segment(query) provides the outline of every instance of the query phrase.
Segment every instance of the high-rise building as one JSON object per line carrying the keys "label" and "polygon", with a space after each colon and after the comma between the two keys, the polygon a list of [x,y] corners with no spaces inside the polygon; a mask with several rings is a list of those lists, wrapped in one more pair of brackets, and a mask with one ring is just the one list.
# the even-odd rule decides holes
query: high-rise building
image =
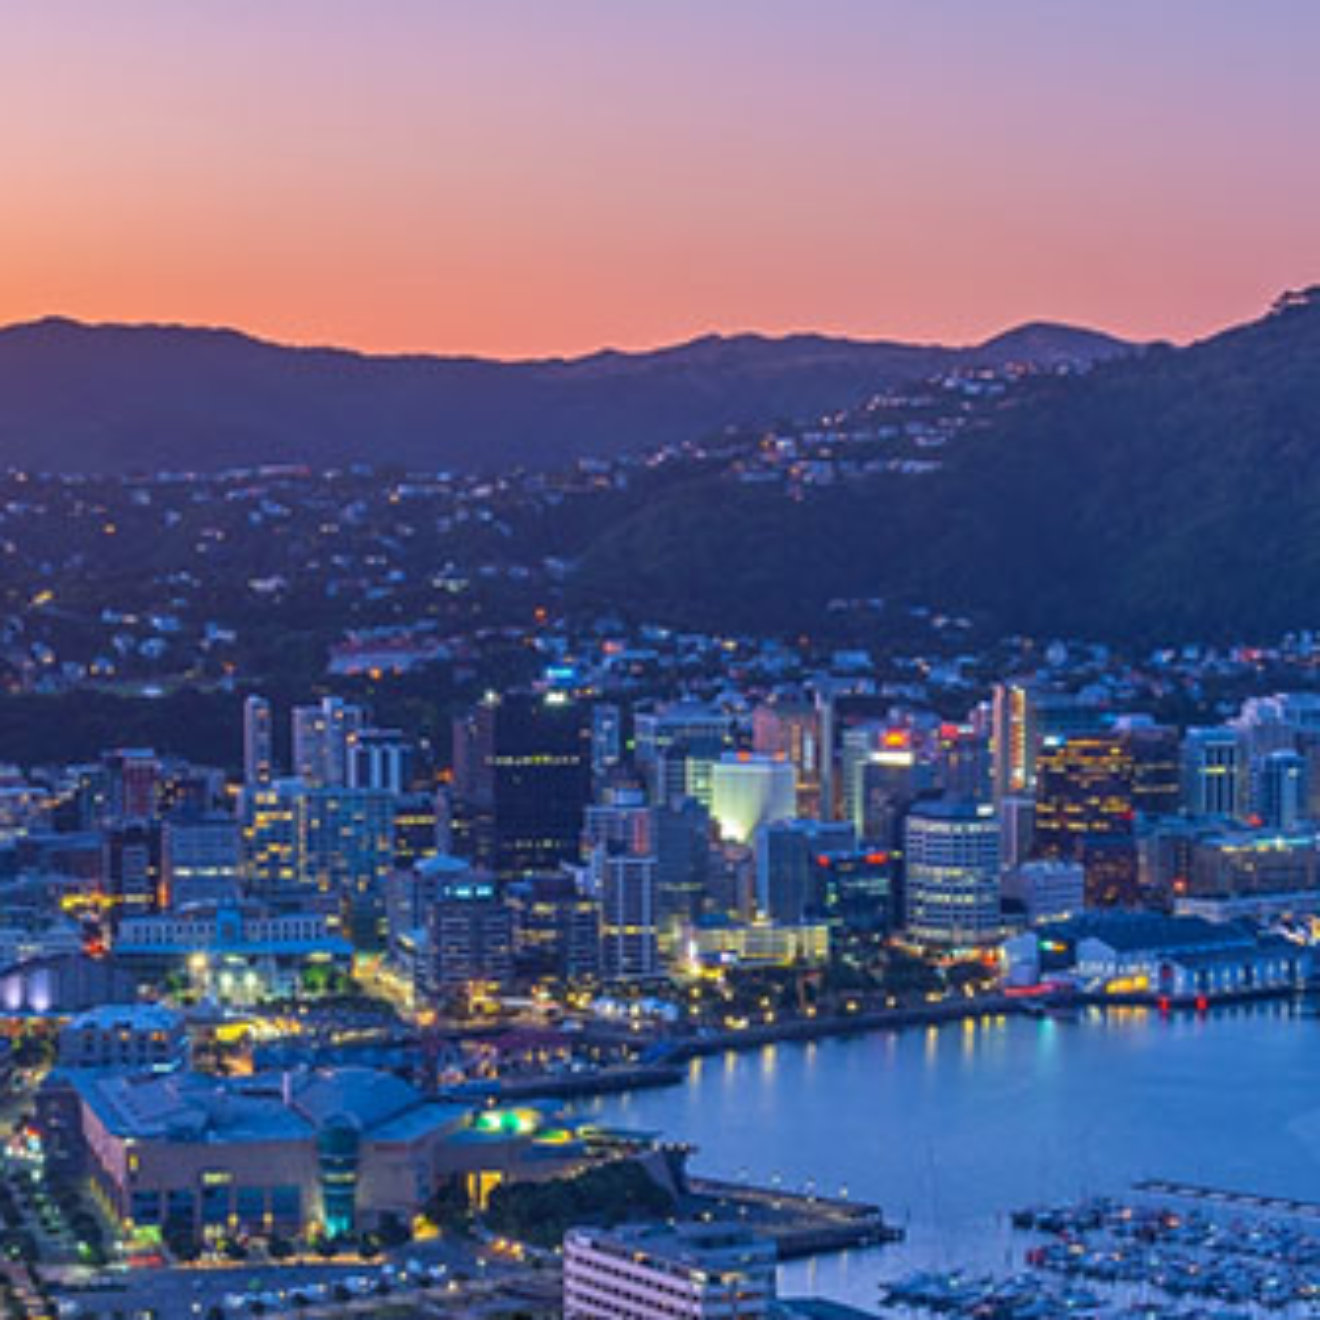
{"label": "high-rise building", "polygon": [[294,707],[291,717],[294,775],[311,787],[339,787],[348,783],[348,752],[351,735],[361,730],[365,723],[365,711],[334,696],[326,696],[315,706]]}
{"label": "high-rise building", "polygon": [[454,787],[456,811],[465,817],[472,857],[503,880],[553,870],[579,856],[584,810],[590,800],[592,779],[590,711],[557,693],[545,696],[514,694],[488,698],[455,725]]}
{"label": "high-rise building", "polygon": [[273,725],[272,709],[269,700],[257,695],[249,695],[244,702],[244,782],[248,785],[266,785],[274,778]]}
{"label": "high-rise building", "polygon": [[605,854],[601,871],[601,971],[610,980],[645,979],[659,975],[659,911],[657,899],[657,872],[655,856],[616,851]]}
{"label": "high-rise building", "polygon": [[427,914],[431,993],[439,997],[474,985],[505,984],[512,980],[514,936],[513,912],[492,876],[466,868],[439,867],[439,863],[453,860],[436,858],[419,869],[436,869],[439,877],[436,893]]}
{"label": "high-rise building", "polygon": [[1183,743],[1183,793],[1186,810],[1193,816],[1209,816],[1231,819],[1238,817],[1244,805],[1244,760],[1239,734],[1231,727],[1207,728],[1188,728]]}
{"label": "high-rise building", "polygon": [[196,903],[232,903],[238,899],[241,874],[241,848],[238,822],[232,816],[216,814],[207,816],[167,818],[162,825],[161,838],[163,897],[168,907],[177,908]]}
{"label": "high-rise building", "polygon": [[148,749],[119,749],[106,754],[104,761],[107,773],[107,813],[109,817],[120,820],[149,819],[156,815],[161,774],[161,763],[155,752]]}
{"label": "high-rise building", "polygon": [[852,854],[857,842],[853,826],[845,821],[832,822],[798,819],[768,823],[758,828],[754,841],[757,882],[756,902],[760,914],[778,923],[800,923],[817,905],[813,882],[817,875],[816,861],[835,853]]}
{"label": "high-rise building", "polygon": [[398,729],[360,728],[348,732],[346,751],[347,783],[349,787],[382,791],[398,796],[407,791],[411,777],[412,745]]}
{"label": "high-rise building", "polygon": [[682,797],[693,797],[709,808],[711,766],[733,746],[733,723],[728,714],[719,707],[693,701],[680,701],[656,708],[643,708],[634,715],[634,760],[646,783],[651,800],[657,804],[671,803]]}
{"label": "high-rise building", "polygon": [[745,753],[727,753],[713,766],[711,812],[724,840],[739,843],[750,843],[760,825],[793,818],[796,807],[796,786],[793,766],[787,760]]}
{"label": "high-rise building", "polygon": [[900,887],[901,854],[896,851],[869,849],[846,851],[826,851],[813,854],[809,860],[811,871],[806,919],[837,925],[845,930],[885,935],[897,927],[900,911]]}
{"label": "high-rise building", "polygon": [[1009,794],[1034,794],[1036,786],[1036,761],[1045,738],[1063,738],[1096,730],[1100,712],[1069,694],[1049,689],[1032,680],[1014,680],[996,685],[992,700],[990,748],[992,760],[992,780],[993,796],[996,803]]}
{"label": "high-rise building", "polygon": [[298,780],[277,780],[267,787],[246,790],[243,799],[243,867],[251,891],[268,900],[300,901],[319,894],[356,908],[368,906],[377,898],[394,861],[394,800],[390,794],[370,790],[308,786]]}
{"label": "high-rise building", "polygon": [[1309,798],[1307,760],[1293,749],[1279,749],[1258,759],[1252,766],[1254,811],[1266,828],[1291,832],[1307,817]]}
{"label": "high-rise building", "polygon": [[1085,872],[1082,863],[1055,858],[1028,861],[1005,871],[1002,897],[1019,905],[1028,924],[1071,918],[1081,913],[1085,907]]}
{"label": "high-rise building", "polygon": [[687,798],[673,804],[653,807],[653,833],[657,872],[657,907],[662,930],[670,931],[699,915],[706,906],[709,894],[711,823],[709,811],[694,799]]}
{"label": "high-rise building", "polygon": [[995,940],[1001,934],[1000,869],[1000,829],[992,806],[936,801],[917,805],[907,817],[905,833],[906,890],[906,923],[909,936],[917,941],[937,945],[967,947]]}
{"label": "high-rise building", "polygon": [[821,809],[822,746],[820,713],[815,705],[804,700],[778,697],[761,703],[752,712],[752,750],[758,754],[788,759],[794,767],[797,780],[797,814],[808,818],[818,816]]}

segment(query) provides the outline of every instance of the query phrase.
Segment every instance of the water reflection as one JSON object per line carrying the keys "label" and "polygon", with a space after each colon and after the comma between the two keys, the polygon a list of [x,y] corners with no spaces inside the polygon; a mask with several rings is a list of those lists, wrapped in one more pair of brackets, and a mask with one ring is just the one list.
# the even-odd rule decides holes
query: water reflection
{"label": "water reflection", "polygon": [[1137,1177],[1165,1176],[1284,1195],[1313,1196],[1320,1183],[1320,1023],[1272,1005],[1198,1017],[1124,1008],[1087,1012],[1074,1021],[1003,1019],[774,1047],[695,1064],[684,1087],[601,1098],[590,1107],[605,1121],[661,1132],[697,1145],[697,1170],[765,1182],[777,1171],[787,1187],[849,1188],[855,1197],[878,1202],[911,1231],[904,1247],[786,1266],[786,1278],[802,1290],[873,1305],[875,1278],[909,1266],[962,1264],[999,1269],[1010,1243],[1002,1214],[1015,1206],[1122,1187]]}

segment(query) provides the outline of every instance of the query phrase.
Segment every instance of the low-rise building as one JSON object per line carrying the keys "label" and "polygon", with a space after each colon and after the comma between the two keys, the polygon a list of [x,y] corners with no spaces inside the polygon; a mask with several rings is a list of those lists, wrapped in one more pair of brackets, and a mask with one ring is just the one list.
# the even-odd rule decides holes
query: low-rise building
{"label": "low-rise building", "polygon": [[659,1316],[697,1320],[752,1320],[769,1315],[775,1294],[774,1277],[775,1244],[741,1225],[715,1222],[671,1227],[652,1225],[605,1230],[578,1228],[567,1233],[564,1245],[564,1320],[651,1320]]}
{"label": "low-rise building", "polygon": [[58,1057],[61,1066],[72,1068],[117,1068],[131,1070],[164,1070],[185,1066],[188,1056],[188,1038],[182,1015],[162,1006],[149,1004],[106,1004],[80,1014],[69,1021],[59,1032]]}

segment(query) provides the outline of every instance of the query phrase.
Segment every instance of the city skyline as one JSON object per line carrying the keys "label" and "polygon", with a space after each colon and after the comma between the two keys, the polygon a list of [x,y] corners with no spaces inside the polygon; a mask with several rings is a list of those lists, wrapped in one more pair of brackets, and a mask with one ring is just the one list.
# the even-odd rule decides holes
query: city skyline
{"label": "city skyline", "polygon": [[917,9],[857,2],[634,6],[626,14],[594,0],[549,9],[516,3],[370,6],[169,6],[143,1],[96,12],[71,3],[20,5],[7,15],[0,65],[14,107],[4,129],[11,203],[0,225],[7,261],[0,324],[59,314],[96,321],[226,324],[281,342],[516,357],[656,346],[706,333],[815,331],[861,337],[973,342],[1024,319],[1069,320],[1135,338],[1194,339],[1250,314],[1319,269],[1320,187],[1299,168],[1320,101],[1306,67],[1320,15],[1302,2],[1167,4],[1157,18],[1135,0],[1062,9],[1033,0]]}

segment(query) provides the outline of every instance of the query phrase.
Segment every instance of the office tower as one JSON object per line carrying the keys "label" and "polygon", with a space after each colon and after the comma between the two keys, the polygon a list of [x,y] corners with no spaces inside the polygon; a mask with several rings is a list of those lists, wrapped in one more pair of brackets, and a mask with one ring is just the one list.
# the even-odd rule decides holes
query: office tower
{"label": "office tower", "polygon": [[628,786],[616,786],[604,789],[601,802],[589,804],[585,809],[582,842],[583,857],[590,867],[594,858],[615,850],[638,855],[649,855],[654,851],[653,834],[653,812],[640,789]]}
{"label": "office tower", "polygon": [[164,905],[176,909],[196,903],[232,903],[238,899],[242,865],[241,839],[238,821],[225,815],[166,817],[161,830],[162,873]]}
{"label": "office tower", "polygon": [[817,708],[808,701],[777,697],[757,705],[752,716],[752,750],[758,754],[785,758],[794,766],[797,780],[797,814],[807,817],[817,817],[821,809],[821,716]]}
{"label": "office tower", "polygon": [[618,705],[599,701],[592,708],[591,756],[593,777],[600,785],[607,777],[621,766],[623,758],[623,726],[622,713]]}
{"label": "office tower", "polygon": [[[482,985],[506,985],[513,977],[513,912],[492,876],[465,868],[457,869],[446,866],[440,874],[436,894],[427,914],[431,993],[438,997]],[[438,858],[422,865],[422,870],[443,860]]]}
{"label": "office tower", "polygon": [[1031,857],[1034,849],[1035,799],[1024,795],[1010,795],[1001,799],[998,805],[998,817],[1001,829],[1001,861],[1006,869],[1017,866]]}
{"label": "office tower", "polygon": [[658,804],[674,802],[680,796],[694,797],[710,806],[708,779],[710,768],[733,745],[733,723],[727,713],[718,707],[691,701],[681,701],[655,708],[642,708],[634,714],[634,761],[645,780],[651,800]]}
{"label": "office tower", "polygon": [[1294,750],[1283,749],[1268,753],[1254,764],[1252,774],[1254,789],[1253,798],[1255,813],[1265,827],[1282,831],[1293,831],[1307,815],[1309,798],[1308,785],[1308,766],[1304,757]]}
{"label": "office tower", "polygon": [[1058,859],[1041,859],[1023,862],[1005,870],[1002,889],[1003,897],[1019,906],[1027,923],[1032,925],[1044,921],[1066,919],[1077,915],[1085,909],[1085,871],[1080,862]]}
{"label": "office tower", "polygon": [[1001,932],[1000,891],[1000,830],[992,806],[938,801],[918,805],[908,816],[905,829],[906,897],[906,926],[911,939],[935,945],[968,947],[995,940]]}
{"label": "office tower", "polygon": [[991,753],[993,798],[997,802],[1007,795],[1034,794],[1036,785],[1036,761],[1043,740],[1049,737],[1061,738],[1094,731],[1100,720],[1099,712],[1069,694],[1045,688],[1031,680],[1015,680],[995,685],[992,699],[990,749]]}
{"label": "office tower", "polygon": [[800,923],[816,906],[813,880],[817,873],[814,862],[823,855],[854,852],[857,840],[853,828],[848,822],[830,822],[814,820],[788,820],[764,824],[757,830],[754,841],[756,865],[756,902],[759,913],[773,921],[785,923]]}
{"label": "office tower", "polygon": [[107,776],[107,815],[114,820],[149,819],[156,815],[161,769],[160,759],[150,749],[119,749],[108,753],[103,758]]}
{"label": "office tower", "polygon": [[855,849],[847,851],[825,851],[809,856],[809,899],[804,915],[808,921],[825,921],[849,931],[873,934],[887,934],[896,927],[901,909],[901,852],[871,849]]}
{"label": "office tower", "polygon": [[744,844],[749,843],[761,825],[792,818],[796,807],[796,788],[793,766],[785,760],[745,753],[727,753],[713,767],[711,813],[724,840]]}
{"label": "office tower", "polygon": [[854,725],[844,731],[841,756],[843,803],[842,817],[850,821],[859,838],[883,848],[897,848],[901,843],[901,822],[910,805],[920,797],[932,793],[936,780],[934,761],[926,754],[922,732],[910,726],[872,721]]}
{"label": "office tower", "polygon": [[1022,681],[996,684],[993,691],[991,746],[993,795],[996,802],[1009,795],[1029,795],[1034,791],[1036,746],[1038,738],[1034,703],[1030,686]]}
{"label": "office tower", "polygon": [[425,858],[450,851],[447,827],[447,811],[442,792],[419,792],[396,796],[394,803],[394,867],[407,867]]}
{"label": "office tower", "polygon": [[657,909],[662,930],[670,931],[696,917],[706,906],[709,891],[711,822],[709,811],[693,799],[684,799],[675,805],[654,807],[652,824],[657,871]]}
{"label": "office tower", "polygon": [[113,920],[117,923],[125,917],[158,910],[162,906],[161,869],[161,823],[135,816],[108,824],[102,831],[101,883],[103,893],[112,903]]}
{"label": "office tower", "polygon": [[225,801],[226,779],[224,772],[216,768],[199,766],[174,758],[162,761],[157,782],[155,811],[158,815],[191,816],[206,815],[220,808]]}
{"label": "office tower", "polygon": [[244,782],[248,785],[266,785],[274,778],[273,728],[272,708],[268,700],[256,695],[249,695],[244,702]]}
{"label": "office tower", "polygon": [[1115,724],[1116,731],[1120,733],[1132,764],[1132,803],[1139,821],[1150,820],[1177,813],[1181,805],[1182,797],[1180,742],[1178,731],[1174,728],[1120,718]]}
{"label": "office tower", "polygon": [[1047,738],[1038,754],[1033,853],[1040,857],[1080,861],[1086,872],[1086,899],[1088,907],[1135,906],[1139,900],[1139,873],[1136,844],[1135,770],[1129,738],[1122,732],[1080,734],[1063,739]]}
{"label": "office tower", "polygon": [[989,736],[974,721],[966,724],[942,723],[937,733],[935,755],[935,782],[943,796],[966,801],[984,801],[991,797],[992,764]]}
{"label": "office tower", "polygon": [[1193,816],[1211,816],[1229,819],[1238,817],[1243,805],[1244,762],[1238,733],[1230,727],[1188,729],[1183,742],[1183,797],[1186,810]]}
{"label": "office tower", "polygon": [[659,975],[659,913],[657,901],[656,860],[654,856],[641,856],[619,851],[604,856],[601,872],[600,910],[601,914],[601,972],[609,980],[645,979]]}
{"label": "office tower", "polygon": [[1135,810],[1133,797],[1134,767],[1129,747],[1122,734],[1108,733],[1047,740],[1038,754],[1034,833],[1035,850],[1044,856],[1074,856],[1081,844],[1098,835],[1133,837]]}
{"label": "office tower", "polygon": [[347,703],[337,697],[327,696],[316,706],[295,706],[291,716],[294,775],[311,787],[338,787],[346,784],[348,776],[348,752],[350,736],[362,729],[365,723],[365,714],[361,708]]}
{"label": "office tower", "polygon": [[1246,920],[1262,922],[1283,914],[1320,914],[1320,855],[1314,830],[1281,831],[1231,828],[1197,839],[1193,842],[1190,872],[1176,899],[1176,911],[1219,921]]}
{"label": "office tower", "polygon": [[390,794],[370,790],[306,786],[301,780],[277,780],[265,787],[245,790],[242,809],[244,871],[250,890],[269,900],[301,901],[320,894],[352,907],[370,906],[391,868],[394,850],[394,800]]}
{"label": "office tower", "polygon": [[454,725],[454,788],[457,835],[464,836],[471,856],[503,880],[552,870],[579,857],[584,810],[591,797],[591,722],[588,707],[557,695],[510,694],[502,697],[490,696]]}
{"label": "office tower", "polygon": [[568,870],[550,874],[529,876],[509,884],[506,894],[514,915],[515,961],[520,975],[532,978],[552,976],[567,980],[600,976],[601,940],[601,905],[598,899],[584,895],[575,875]]}
{"label": "office tower", "polygon": [[409,788],[413,750],[410,743],[398,729],[363,728],[350,731],[347,737],[346,755],[347,785],[351,788],[371,789],[400,796]]}

